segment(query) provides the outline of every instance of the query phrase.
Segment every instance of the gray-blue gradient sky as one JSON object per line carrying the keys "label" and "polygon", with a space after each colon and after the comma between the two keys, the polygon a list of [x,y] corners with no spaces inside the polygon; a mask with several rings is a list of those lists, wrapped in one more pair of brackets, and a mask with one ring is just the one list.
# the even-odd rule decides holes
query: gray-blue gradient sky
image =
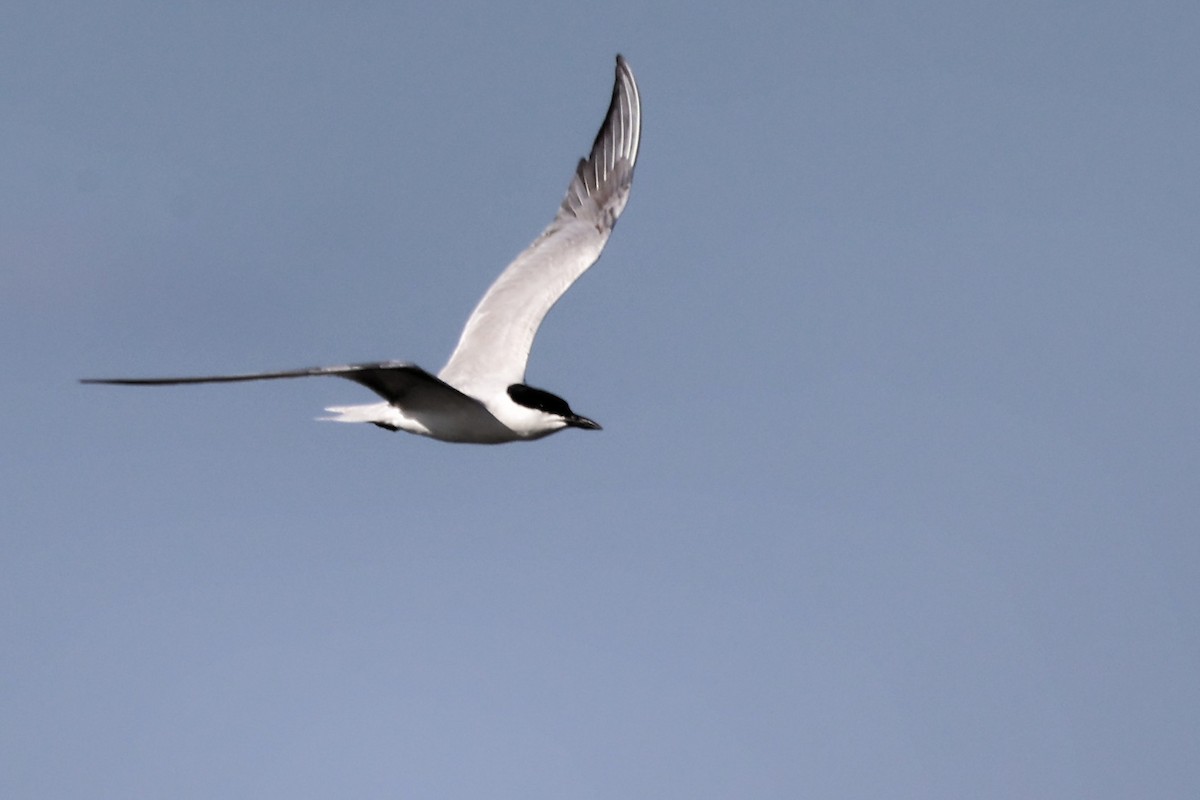
{"label": "gray-blue gradient sky", "polygon": [[[1187,797],[1200,795],[1200,15],[1195,3],[634,3],[21,3],[0,13],[0,338],[5,343],[0,426],[0,794],[6,798],[1005,798]],[[548,316],[527,375],[606,427],[602,433],[568,431],[532,445],[469,447],[312,420],[324,405],[370,401],[364,389],[338,379],[152,390],[76,385],[81,376],[204,374],[401,357],[437,370],[485,286],[548,222],[604,114],[617,51],[635,67],[646,107],[643,146],[631,201],[603,258]]]}

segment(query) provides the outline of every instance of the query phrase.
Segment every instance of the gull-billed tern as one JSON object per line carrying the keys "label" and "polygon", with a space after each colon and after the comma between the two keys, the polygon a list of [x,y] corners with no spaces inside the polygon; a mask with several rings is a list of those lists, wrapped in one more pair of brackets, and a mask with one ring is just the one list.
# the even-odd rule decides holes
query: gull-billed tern
{"label": "gull-billed tern", "polygon": [[641,123],[640,97],[633,73],[624,58],[618,55],[611,103],[588,157],[580,161],[556,216],[540,236],[500,274],[469,317],[454,353],[436,377],[412,363],[395,361],[234,375],[137,379],[84,379],[84,384],[159,385],[232,382],[333,375],[359,383],[381,396],[385,402],[327,408],[332,421],[370,423],[389,430],[401,430],[450,442],[490,444],[538,439],[565,428],[601,429],[597,423],[574,412],[563,398],[524,383],[529,351],[538,328],[550,308],[599,257],[628,198],[639,147]]}

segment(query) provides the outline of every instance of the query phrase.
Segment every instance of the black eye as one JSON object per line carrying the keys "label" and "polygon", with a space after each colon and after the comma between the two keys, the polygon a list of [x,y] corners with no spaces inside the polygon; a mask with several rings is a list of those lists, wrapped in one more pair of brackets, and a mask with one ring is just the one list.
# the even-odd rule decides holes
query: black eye
{"label": "black eye", "polygon": [[520,405],[548,413],[566,417],[572,415],[572,411],[565,400],[549,392],[522,384],[513,384],[508,387],[507,391],[511,399]]}

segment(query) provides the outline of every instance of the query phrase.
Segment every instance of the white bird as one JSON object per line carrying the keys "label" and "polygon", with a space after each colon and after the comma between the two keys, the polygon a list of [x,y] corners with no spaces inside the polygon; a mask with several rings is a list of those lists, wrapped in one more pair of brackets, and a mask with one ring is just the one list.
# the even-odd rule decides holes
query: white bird
{"label": "white bird", "polygon": [[502,272],[470,315],[453,354],[436,377],[412,363],[395,361],[246,374],[144,379],[83,379],[83,383],[131,385],[163,385],[232,382],[333,375],[359,383],[381,396],[385,402],[326,408],[332,421],[370,423],[392,431],[401,430],[450,442],[489,444],[538,439],[568,427],[597,430],[601,425],[574,412],[563,398],[524,383],[527,360],[535,334],[549,309],[599,257],[628,198],[639,147],[641,123],[640,97],[633,73],[624,58],[618,55],[611,103],[588,157],[579,163],[555,218],[539,237]]}

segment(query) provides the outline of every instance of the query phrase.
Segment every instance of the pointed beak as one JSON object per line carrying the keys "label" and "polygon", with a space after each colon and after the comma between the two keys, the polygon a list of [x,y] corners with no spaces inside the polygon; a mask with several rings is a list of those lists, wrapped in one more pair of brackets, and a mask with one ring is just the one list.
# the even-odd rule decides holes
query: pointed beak
{"label": "pointed beak", "polygon": [[566,420],[569,427],[575,427],[590,430],[602,430],[601,425],[592,420],[582,416],[577,415],[573,415]]}

